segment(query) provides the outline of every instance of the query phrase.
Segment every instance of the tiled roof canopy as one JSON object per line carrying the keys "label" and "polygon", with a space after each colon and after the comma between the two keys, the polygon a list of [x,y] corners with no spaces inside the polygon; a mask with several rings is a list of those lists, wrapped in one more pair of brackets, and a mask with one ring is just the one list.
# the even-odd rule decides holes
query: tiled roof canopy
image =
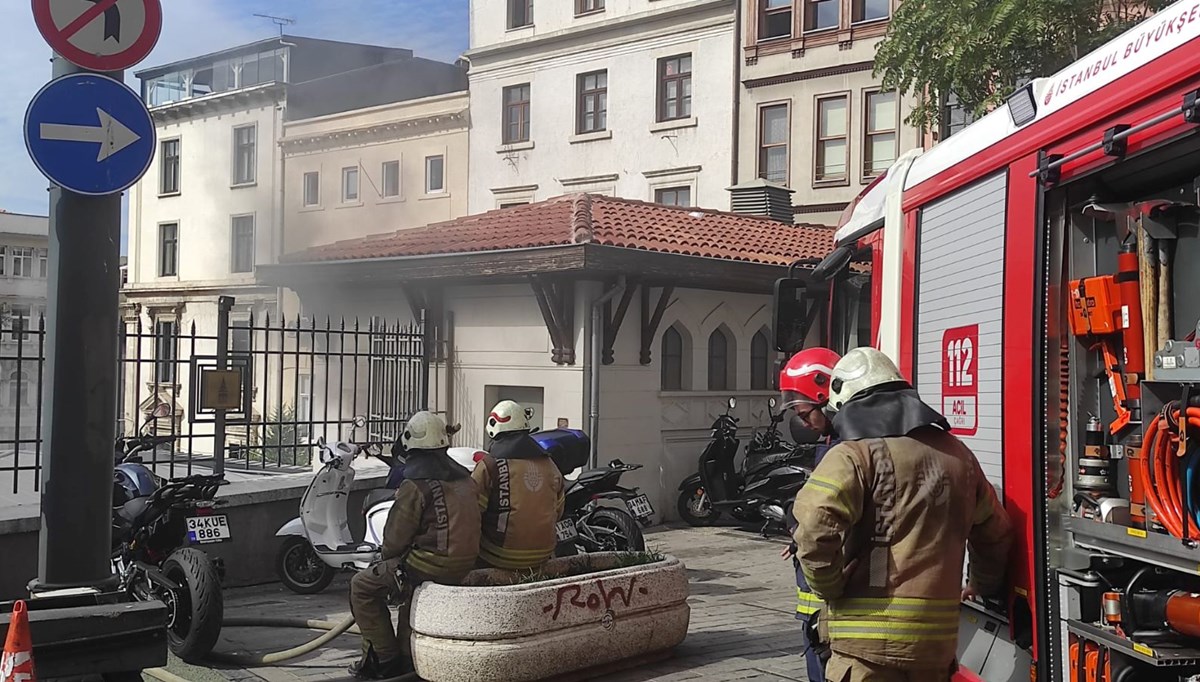
{"label": "tiled roof canopy", "polygon": [[529,205],[491,211],[418,228],[317,246],[284,257],[284,263],[362,260],[454,254],[590,244],[786,267],[798,258],[821,258],[833,248],[833,228],[815,225],[785,225],[769,219],[702,209],[672,207],[633,200],[577,193]]}

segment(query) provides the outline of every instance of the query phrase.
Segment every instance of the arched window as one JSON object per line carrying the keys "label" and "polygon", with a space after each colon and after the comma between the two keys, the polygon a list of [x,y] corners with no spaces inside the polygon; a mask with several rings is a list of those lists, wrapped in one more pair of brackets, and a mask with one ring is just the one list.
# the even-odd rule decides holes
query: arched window
{"label": "arched window", "polygon": [[661,391],[678,391],[683,390],[684,384],[683,378],[684,370],[684,340],[682,334],[672,325],[663,334],[661,344]]}
{"label": "arched window", "polygon": [[768,336],[765,330],[761,330],[753,336],[751,344],[751,390],[767,390],[771,387],[770,382],[770,356]]}
{"label": "arched window", "polygon": [[710,335],[708,343],[708,391],[726,391],[731,389],[730,372],[730,343],[729,338],[722,328],[718,328]]}

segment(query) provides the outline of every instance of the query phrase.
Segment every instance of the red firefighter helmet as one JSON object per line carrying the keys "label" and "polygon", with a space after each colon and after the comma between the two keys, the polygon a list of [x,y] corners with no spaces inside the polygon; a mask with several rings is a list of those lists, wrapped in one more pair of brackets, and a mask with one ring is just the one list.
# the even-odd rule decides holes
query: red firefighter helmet
{"label": "red firefighter helmet", "polygon": [[827,348],[818,347],[806,349],[795,354],[786,364],[780,374],[780,389],[782,393],[783,410],[803,404],[819,407],[823,406],[828,402],[830,395],[830,377],[841,356]]}

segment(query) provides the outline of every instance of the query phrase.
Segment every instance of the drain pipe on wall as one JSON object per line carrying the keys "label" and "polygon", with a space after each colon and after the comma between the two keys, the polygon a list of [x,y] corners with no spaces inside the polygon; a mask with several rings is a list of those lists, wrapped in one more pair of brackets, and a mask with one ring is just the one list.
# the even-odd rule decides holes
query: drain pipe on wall
{"label": "drain pipe on wall", "polygon": [[590,377],[589,426],[591,446],[590,455],[590,468],[596,468],[598,456],[599,408],[599,384],[600,368],[602,364],[604,340],[603,338],[604,326],[601,312],[604,304],[623,293],[627,285],[626,279],[623,274],[619,278],[616,286],[591,302],[591,360],[589,370]]}

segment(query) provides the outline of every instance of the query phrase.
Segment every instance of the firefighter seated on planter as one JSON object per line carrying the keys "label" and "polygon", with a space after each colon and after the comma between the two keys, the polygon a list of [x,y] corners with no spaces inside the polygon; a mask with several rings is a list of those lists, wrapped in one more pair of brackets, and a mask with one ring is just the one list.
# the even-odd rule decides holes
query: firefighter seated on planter
{"label": "firefighter seated on planter", "polygon": [[[448,456],[449,438],[444,420],[426,410],[411,417],[399,439],[407,458],[404,471],[405,479],[398,489],[385,526],[380,561],[352,577],[350,592],[351,610],[361,632],[363,657],[349,668],[358,679],[382,679],[412,672],[410,612],[411,597],[416,586],[425,581],[457,585],[474,567],[479,553],[480,523],[477,487],[467,472]],[[400,603],[398,627],[393,625],[388,605],[389,595],[395,595]]]}
{"label": "firefighter seated on planter", "polygon": [[[870,347],[849,351],[833,368],[828,405],[834,412],[834,429],[843,441],[829,450],[796,497],[793,513],[798,524],[794,534],[801,569],[812,591],[826,603],[827,614],[820,627],[828,632],[833,654],[824,672],[828,682],[949,682],[954,671],[961,599],[973,591],[987,596],[1001,590],[1012,536],[1009,518],[971,450],[953,435],[944,417],[924,403],[886,355]],[[969,582],[965,590],[961,584],[964,550],[970,548]]]}
{"label": "firefighter seated on planter", "polygon": [[488,453],[477,463],[472,475],[479,488],[478,504],[482,515],[483,530],[480,545],[480,565],[511,571],[534,569],[553,557],[557,542],[555,526],[564,508],[564,481],[556,464],[531,436],[529,422],[533,411],[506,399],[495,406],[487,418],[486,431],[491,443]]}

